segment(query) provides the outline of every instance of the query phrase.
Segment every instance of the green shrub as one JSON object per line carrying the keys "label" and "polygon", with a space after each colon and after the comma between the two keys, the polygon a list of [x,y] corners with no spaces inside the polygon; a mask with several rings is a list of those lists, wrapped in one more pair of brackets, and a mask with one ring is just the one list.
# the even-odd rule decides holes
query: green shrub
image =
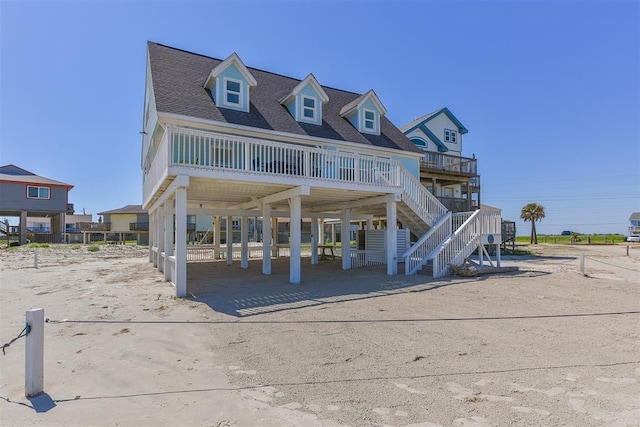
{"label": "green shrub", "polygon": [[87,250],[90,252],[95,252],[100,250],[100,248],[99,247],[95,245],[92,245],[87,248]]}
{"label": "green shrub", "polygon": [[30,243],[26,246],[29,248],[48,248],[50,247],[48,243]]}

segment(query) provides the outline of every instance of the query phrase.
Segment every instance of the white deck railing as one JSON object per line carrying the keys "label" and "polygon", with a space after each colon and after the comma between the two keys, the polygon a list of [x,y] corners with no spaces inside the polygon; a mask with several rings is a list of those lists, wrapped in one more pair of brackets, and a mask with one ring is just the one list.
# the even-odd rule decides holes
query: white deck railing
{"label": "white deck railing", "polygon": [[222,134],[169,126],[156,151],[155,157],[144,177],[144,193],[145,199],[149,197],[153,188],[166,172],[168,167],[190,169],[221,170],[268,176],[292,177],[367,185],[399,187],[398,170],[401,166],[397,161],[363,154],[347,153],[307,146]]}
{"label": "white deck railing", "polygon": [[416,274],[419,269],[428,262],[433,251],[447,239],[451,235],[453,230],[452,225],[452,218],[450,213],[443,216],[438,222],[402,255],[405,261],[405,275],[411,275]]}
{"label": "white deck railing", "polygon": [[447,213],[446,207],[421,184],[419,180],[409,173],[404,167],[399,167],[399,179],[402,190],[402,199],[406,205],[410,207],[424,222],[430,226],[434,224]]}
{"label": "white deck railing", "polygon": [[[450,270],[449,264],[453,264],[459,266],[465,261],[482,242],[482,236],[491,234],[496,235],[501,234],[501,215],[497,213],[480,210],[476,210],[471,214],[443,245],[439,248],[437,253],[433,257],[433,277],[436,278],[442,277],[448,274]],[[465,216],[460,216],[461,220]]]}
{"label": "white deck railing", "polygon": [[161,182],[168,171],[169,161],[169,151],[168,134],[166,131],[158,146],[149,149],[153,151],[148,155],[153,155],[153,152],[155,152],[153,159],[149,165],[147,170],[143,173],[143,200],[146,201],[150,195],[151,196],[155,186]]}

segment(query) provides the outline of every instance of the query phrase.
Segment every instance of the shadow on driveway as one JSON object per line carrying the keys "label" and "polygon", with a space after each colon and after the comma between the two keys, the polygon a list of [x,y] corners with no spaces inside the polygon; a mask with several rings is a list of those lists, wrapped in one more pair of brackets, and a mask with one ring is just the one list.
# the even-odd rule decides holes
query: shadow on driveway
{"label": "shadow on driveway", "polygon": [[426,275],[405,276],[402,270],[402,265],[399,266],[399,274],[395,276],[386,276],[386,266],[375,266],[342,271],[340,259],[323,261],[311,266],[309,258],[302,258],[301,285],[289,284],[289,258],[272,259],[272,275],[262,275],[262,260],[250,260],[248,269],[240,269],[240,262],[235,260],[233,266],[227,266],[225,261],[194,263],[188,264],[188,294],[191,300],[205,303],[215,311],[240,318],[255,315],[356,300],[360,300],[404,293],[421,292],[437,289],[445,286],[485,280],[483,277],[467,278],[451,277],[435,279]]}

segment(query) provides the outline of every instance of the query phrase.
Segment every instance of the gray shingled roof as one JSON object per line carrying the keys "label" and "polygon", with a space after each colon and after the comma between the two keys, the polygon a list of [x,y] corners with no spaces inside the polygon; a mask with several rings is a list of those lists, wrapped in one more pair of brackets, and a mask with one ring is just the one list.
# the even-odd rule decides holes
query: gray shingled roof
{"label": "gray shingled roof", "polygon": [[297,122],[278,100],[292,91],[301,80],[247,67],[258,83],[250,92],[250,113],[216,107],[210,93],[203,86],[211,70],[223,61],[177,49],[148,41],[149,56],[157,111],[188,116],[221,122],[301,135],[324,138],[415,152],[422,152],[406,138],[402,132],[385,117],[381,117],[381,136],[362,134],[345,119],[338,115],[341,109],[362,95],[322,86],[329,97],[329,102],[323,105],[323,122],[322,126]]}

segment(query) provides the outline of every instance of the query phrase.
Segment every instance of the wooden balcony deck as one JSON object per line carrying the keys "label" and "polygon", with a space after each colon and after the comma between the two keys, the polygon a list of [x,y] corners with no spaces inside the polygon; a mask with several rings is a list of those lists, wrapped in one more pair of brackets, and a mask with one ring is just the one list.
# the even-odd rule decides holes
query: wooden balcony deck
{"label": "wooden balcony deck", "polygon": [[311,185],[328,188],[359,189],[387,189],[400,188],[400,163],[387,157],[377,157],[370,155],[343,152],[310,146],[278,142],[168,126],[164,136],[157,147],[151,147],[145,165],[143,192],[145,203],[149,202],[168,185],[168,181],[179,174],[197,178],[208,178],[238,182],[253,183],[257,193],[259,185],[281,185],[286,186]]}
{"label": "wooden balcony deck", "polygon": [[468,177],[477,176],[477,159],[458,156],[454,156],[440,153],[433,153],[429,152],[420,160],[420,172],[432,172],[470,176]]}

